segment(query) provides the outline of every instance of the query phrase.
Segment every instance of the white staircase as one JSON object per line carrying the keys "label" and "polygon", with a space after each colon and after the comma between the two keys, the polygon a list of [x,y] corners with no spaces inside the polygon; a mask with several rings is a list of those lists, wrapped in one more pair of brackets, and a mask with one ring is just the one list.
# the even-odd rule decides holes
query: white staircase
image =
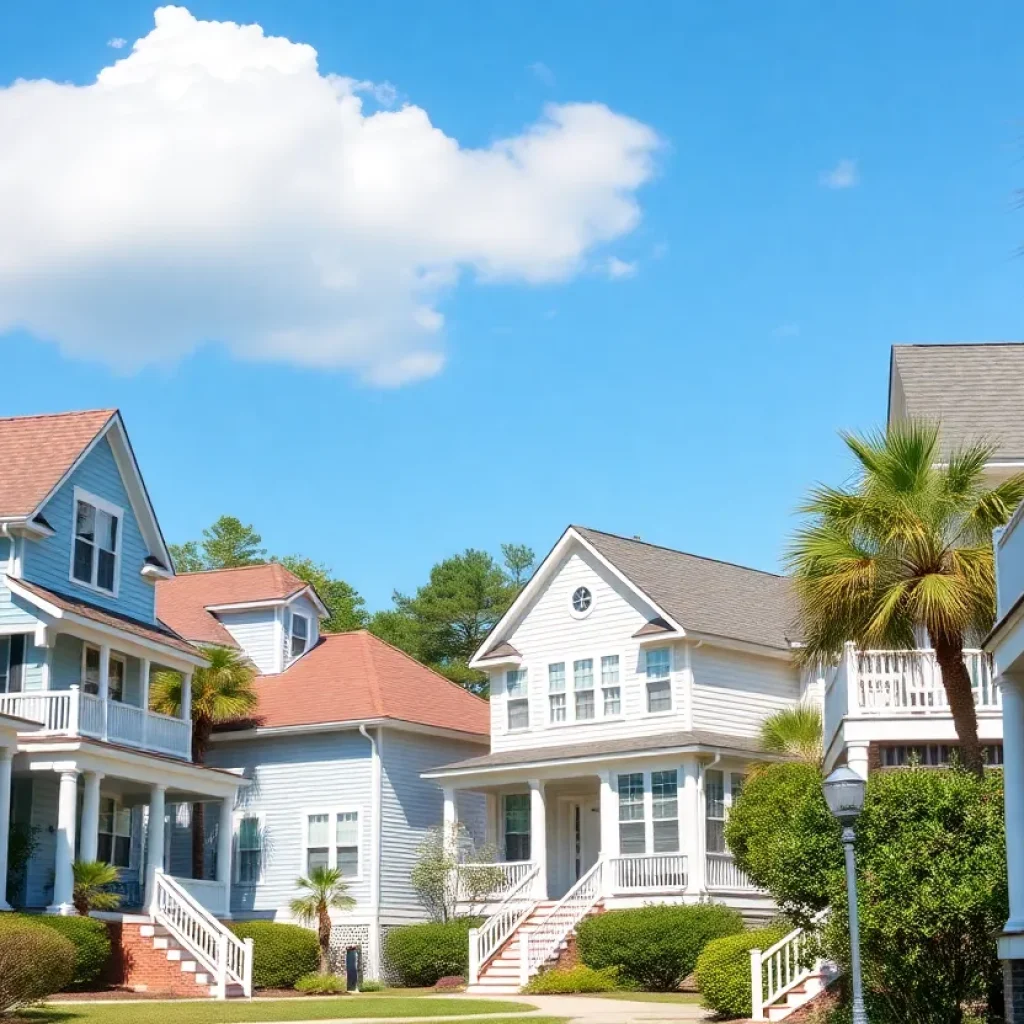
{"label": "white staircase", "polygon": [[159,870],[156,874],[155,899],[151,909],[153,924],[140,928],[140,934],[153,940],[154,949],[165,949],[168,961],[179,961],[181,972],[194,974],[198,985],[207,987],[209,994],[219,999],[240,996],[251,997],[253,940],[239,938],[200,904],[170,876]]}
{"label": "white staircase", "polygon": [[817,929],[827,918],[828,910],[823,910],[814,916],[810,932],[801,928],[795,929],[767,950],[751,950],[752,1019],[756,1021],[782,1021],[803,1006],[827,987],[836,975],[836,968],[828,962],[811,956],[809,943]]}

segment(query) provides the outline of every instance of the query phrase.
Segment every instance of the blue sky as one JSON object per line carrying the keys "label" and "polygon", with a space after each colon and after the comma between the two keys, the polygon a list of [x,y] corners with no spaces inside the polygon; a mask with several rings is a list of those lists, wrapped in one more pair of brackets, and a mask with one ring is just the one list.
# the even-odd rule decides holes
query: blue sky
{"label": "blue sky", "polygon": [[[443,369],[385,388],[352,368],[277,353],[267,362],[237,357],[265,289],[241,270],[217,311],[207,291],[194,300],[211,324],[243,336],[234,350],[200,337],[184,352],[135,359],[192,298],[194,284],[161,249],[139,242],[138,260],[76,264],[45,254],[18,280],[0,243],[0,350],[8,383],[0,406],[6,415],[112,405],[121,407],[168,539],[189,539],[223,511],[255,523],[271,551],[304,553],[329,564],[377,606],[423,580],[432,562],[463,547],[526,541],[543,554],[570,521],[758,567],[775,570],[801,494],[816,480],[840,481],[848,470],[836,430],[883,424],[890,343],[1021,338],[1024,221],[1013,205],[1022,184],[1022,12],[1018,5],[741,3],[318,3],[291,1],[190,4],[196,19],[260,24],[266,33],[316,48],[320,70],[394,87],[383,106],[415,105],[463,148],[484,149],[538,121],[546,104],[601,103],[658,134],[649,179],[629,190],[641,217],[602,240],[581,243],[573,269],[535,281],[517,268],[490,281],[477,265],[433,294],[445,326],[430,338],[443,352]],[[45,2],[8,6],[0,16],[0,73],[4,86],[21,77],[86,85],[153,28],[153,4]],[[113,356],[78,324],[101,301],[100,325],[123,310],[129,339]],[[76,224],[75,247],[102,254],[106,219],[97,217]],[[130,188],[120,148],[110,189]],[[27,221],[25,238],[46,240],[52,227]],[[38,116],[74,118],[74,106],[57,104]],[[529,259],[544,263],[546,238],[537,236]],[[20,300],[26,290],[39,294],[44,316]]]}

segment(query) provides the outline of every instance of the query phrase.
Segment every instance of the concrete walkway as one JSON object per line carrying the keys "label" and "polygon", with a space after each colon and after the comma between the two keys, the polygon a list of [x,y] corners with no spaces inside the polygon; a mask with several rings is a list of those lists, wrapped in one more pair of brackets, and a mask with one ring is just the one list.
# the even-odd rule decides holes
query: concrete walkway
{"label": "concrete walkway", "polygon": [[[570,995],[548,996],[522,994],[500,998],[529,1004],[535,1006],[540,1015],[568,1018],[576,1024],[646,1024],[650,1022],[673,1021],[687,1022],[711,1020],[712,1015],[698,1005],[685,1003],[636,1001],[603,998],[585,995]],[[492,997],[474,996],[473,999],[487,999]],[[453,998],[468,998],[460,993]]]}

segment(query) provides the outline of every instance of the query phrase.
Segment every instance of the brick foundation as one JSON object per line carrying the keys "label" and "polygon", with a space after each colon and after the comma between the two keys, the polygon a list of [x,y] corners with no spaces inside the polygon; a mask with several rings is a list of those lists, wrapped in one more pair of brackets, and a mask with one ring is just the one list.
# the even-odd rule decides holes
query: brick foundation
{"label": "brick foundation", "polygon": [[153,948],[153,938],[140,935],[141,922],[107,922],[112,944],[112,957],[104,978],[111,985],[122,986],[136,991],[155,992],[195,998],[207,995],[209,991],[196,983],[194,974],[183,972],[178,961],[167,960],[167,950]]}

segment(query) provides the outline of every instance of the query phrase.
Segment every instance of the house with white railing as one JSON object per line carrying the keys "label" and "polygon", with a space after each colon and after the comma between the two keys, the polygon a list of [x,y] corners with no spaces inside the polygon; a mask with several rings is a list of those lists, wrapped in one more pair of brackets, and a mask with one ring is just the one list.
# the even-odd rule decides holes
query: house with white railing
{"label": "house with white railing", "polygon": [[552,960],[583,917],[600,909],[711,899],[736,907],[751,921],[772,915],[774,905],[737,868],[724,842],[724,822],[752,764],[772,759],[758,744],[760,725],[769,714],[805,699],[821,699],[818,679],[800,672],[795,660],[789,583],[779,576],[581,527],[568,528],[472,661],[490,680],[491,747],[488,754],[450,763],[425,774],[443,787],[446,822],[455,824],[466,793],[484,797],[486,840],[497,851],[505,881],[485,907],[486,922],[470,935],[470,981],[473,991],[512,991]]}
{"label": "house with white railing", "polygon": [[[0,909],[27,908],[54,914],[72,914],[73,862],[102,860],[118,866],[124,913],[116,915],[126,927],[141,929],[164,958],[176,957],[195,994],[249,994],[252,952],[221,923],[229,908],[232,850],[230,824],[237,791],[247,783],[239,774],[192,763],[190,685],[195,668],[205,663],[201,652],[156,617],[155,584],[173,575],[171,560],[119,412],[101,411],[0,419]],[[165,871],[171,807],[196,801],[207,802],[225,826],[210,879],[175,878]],[[157,671],[180,674],[184,699],[179,716],[160,714],[150,708],[150,683]],[[8,837],[12,826],[34,837],[34,852],[8,885]]]}

